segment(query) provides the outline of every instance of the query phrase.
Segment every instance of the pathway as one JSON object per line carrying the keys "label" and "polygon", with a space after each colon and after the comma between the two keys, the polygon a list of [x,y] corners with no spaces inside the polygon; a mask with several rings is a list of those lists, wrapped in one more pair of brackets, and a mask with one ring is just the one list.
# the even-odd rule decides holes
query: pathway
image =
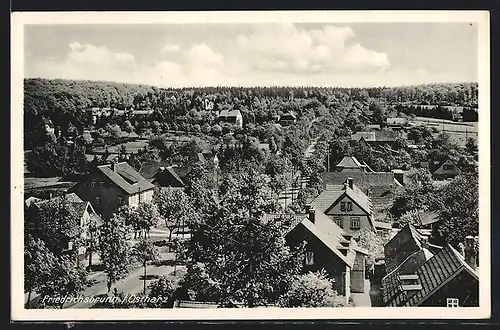
{"label": "pathway", "polygon": [[367,278],[364,281],[364,293],[351,293],[352,300],[355,307],[371,307],[370,286],[370,282]]}

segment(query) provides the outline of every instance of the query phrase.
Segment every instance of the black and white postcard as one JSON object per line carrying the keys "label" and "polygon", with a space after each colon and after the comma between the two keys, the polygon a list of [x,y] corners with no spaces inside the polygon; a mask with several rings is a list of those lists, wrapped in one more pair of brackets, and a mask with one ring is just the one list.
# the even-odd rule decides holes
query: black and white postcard
{"label": "black and white postcard", "polygon": [[12,121],[11,174],[12,320],[346,319],[477,319],[490,317],[490,119],[489,12],[288,11],[284,12],[110,12],[12,13]]}

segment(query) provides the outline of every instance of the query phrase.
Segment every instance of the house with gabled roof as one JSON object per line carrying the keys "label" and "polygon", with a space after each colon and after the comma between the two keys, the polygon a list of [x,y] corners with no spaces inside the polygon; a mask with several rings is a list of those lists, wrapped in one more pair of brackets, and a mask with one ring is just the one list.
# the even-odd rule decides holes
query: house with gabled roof
{"label": "house with gabled roof", "polygon": [[412,225],[408,224],[402,229],[384,246],[385,264],[387,273],[382,280],[383,300],[385,305],[395,307],[403,306],[410,307],[422,306],[433,307],[441,307],[478,306],[478,276],[476,268],[476,260],[472,240],[466,240],[465,257],[447,243],[444,247],[434,245],[429,243],[427,237],[423,235]]}
{"label": "house with gabled roof", "polygon": [[312,207],[326,215],[341,228],[346,232],[351,234],[356,233],[365,228],[369,228],[375,231],[376,230],[373,217],[372,203],[369,197],[360,189],[354,183],[353,178],[349,177],[343,184],[337,184],[327,185],[321,194],[316,197],[311,203]]}
{"label": "house with gabled roof", "polygon": [[337,164],[335,168],[337,172],[350,171],[370,172],[374,172],[365,162],[361,161],[360,161],[354,156],[344,156],[344,158]]}
{"label": "house with gabled roof", "polygon": [[305,254],[302,270],[304,273],[318,271],[324,269],[328,275],[334,282],[334,288],[340,295],[344,295],[348,303],[351,292],[364,293],[365,269],[366,257],[369,253],[359,246],[356,241],[352,239],[352,235],[346,232],[329,219],[325,214],[316,210],[311,206],[308,206],[305,214],[295,214],[291,225],[285,235],[286,241],[289,246],[298,246],[305,241]]}
{"label": "house with gabled roof", "polygon": [[280,116],[279,120],[279,124],[282,126],[287,126],[292,125],[296,123],[297,118],[294,112],[292,111],[290,111]]}
{"label": "house with gabled roof", "polygon": [[167,162],[148,162],[142,164],[139,172],[143,177],[155,185],[165,189],[185,189],[185,181],[187,176],[191,169],[187,167],[172,166]]}
{"label": "house with gabled roof", "polygon": [[[37,216],[37,212],[46,205],[49,201],[60,201],[64,198],[72,205],[71,210],[74,222],[60,227],[63,228],[63,233],[67,239],[63,248],[64,249],[71,250],[75,240],[80,239],[84,241],[87,237],[88,233],[87,229],[92,221],[98,228],[102,223],[102,219],[98,216],[90,202],[84,201],[74,193],[70,193],[65,195],[49,199],[42,199],[34,197],[30,197],[25,200],[25,224],[27,228],[27,231],[32,233],[35,237],[39,231],[43,231],[44,224],[40,222],[40,217]],[[84,255],[86,251],[86,246],[80,246],[78,252],[79,255]]]}
{"label": "house with gabled roof", "polygon": [[239,127],[243,127],[243,118],[241,113],[240,110],[221,110],[218,116],[219,121],[220,121],[235,125]]}
{"label": "house with gabled roof", "polygon": [[373,131],[365,131],[357,132],[351,135],[351,141],[357,141],[361,143],[364,143],[369,146],[372,147],[388,146],[395,150],[399,149],[399,145],[398,138],[401,136],[399,132],[390,130],[377,130]]}
{"label": "house with gabled roof", "polygon": [[434,178],[438,180],[443,180],[453,178],[461,173],[460,169],[454,161],[447,157],[441,160],[436,160],[429,162],[425,162],[420,165],[423,167],[428,168]]}
{"label": "house with gabled roof", "polygon": [[151,202],[153,198],[153,193],[154,185],[142,176],[131,166],[125,162],[115,162],[98,166],[80,180],[72,189],[82,200],[91,202],[94,206],[96,211],[104,218],[108,218],[122,206],[136,207],[142,202]]}

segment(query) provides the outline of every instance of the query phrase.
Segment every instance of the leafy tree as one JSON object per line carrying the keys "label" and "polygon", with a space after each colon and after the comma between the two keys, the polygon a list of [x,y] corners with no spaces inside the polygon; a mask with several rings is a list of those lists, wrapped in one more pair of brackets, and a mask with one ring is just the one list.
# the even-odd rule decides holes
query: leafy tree
{"label": "leafy tree", "polygon": [[52,276],[52,271],[55,265],[56,259],[54,255],[47,248],[42,240],[38,238],[34,238],[31,234],[25,233],[24,264],[24,288],[28,295],[26,306],[29,308],[32,292],[40,289]]}
{"label": "leafy tree", "polygon": [[[222,201],[220,209],[205,218],[204,222],[193,232],[188,251],[193,261],[204,264],[204,269],[200,276],[206,280],[201,292],[195,292],[196,297],[219,302],[223,304],[233,301],[242,301],[249,307],[265,304],[275,304],[293,275],[297,274],[301,266],[299,259],[302,255],[299,250],[289,248],[285,243],[284,234],[286,230],[290,225],[291,218],[269,220],[262,217],[267,201],[262,194],[254,189],[259,186],[257,179],[257,185],[250,183],[237,187],[231,187]],[[185,278],[191,277],[189,268]],[[206,289],[210,289],[210,293],[206,293]]]}
{"label": "leafy tree", "polygon": [[315,273],[311,272],[306,274],[294,276],[289,289],[281,298],[279,302],[281,307],[311,307],[315,308],[322,307],[345,307],[345,302],[342,296],[339,296],[333,288],[333,283],[327,276],[326,272],[323,270]]}
{"label": "leafy tree", "polygon": [[67,249],[69,236],[74,237],[78,237],[81,232],[79,224],[79,215],[73,203],[70,203],[66,196],[62,196],[51,200],[47,200],[32,207],[26,214],[27,220],[38,225],[37,230],[31,231],[31,233],[35,238],[39,238],[44,242],[47,249],[57,256],[64,254]]}
{"label": "leafy tree", "polygon": [[120,126],[116,124],[110,125],[112,124],[108,124],[105,128],[106,132],[112,136],[112,137],[117,139],[120,138],[122,133],[121,130]]}
{"label": "leafy tree", "polygon": [[164,221],[164,225],[169,231],[168,241],[171,242],[174,229],[188,224],[192,221],[196,221],[196,213],[191,204],[189,197],[181,190],[162,190],[158,189],[154,195],[154,202],[157,206],[160,215]]}
{"label": "leafy tree", "polygon": [[131,260],[131,249],[127,239],[127,228],[125,224],[125,220],[120,216],[115,214],[100,227],[99,251],[99,255],[107,277],[108,292],[110,292],[112,284],[125,277],[129,271]]}
{"label": "leafy tree", "polygon": [[[75,260],[73,256],[64,255],[57,258],[57,260],[53,263],[53,267],[51,270],[51,275],[42,285],[40,289],[40,295],[43,297],[50,297],[56,299],[44,302],[42,298],[42,302],[62,309],[64,304],[64,298],[77,295],[79,292],[83,291],[88,284],[86,277],[87,273],[80,263],[75,264]],[[55,300],[59,297],[59,301]]]}
{"label": "leafy tree", "polygon": [[474,158],[476,161],[478,157],[478,148],[476,140],[473,138],[468,138],[465,147],[466,153]]}
{"label": "leafy tree", "polygon": [[163,276],[149,285],[149,297],[156,298],[156,302],[148,304],[153,308],[172,308],[173,298],[174,294],[179,286],[180,285],[169,276]]}
{"label": "leafy tree", "polygon": [[368,251],[368,256],[366,260],[366,269],[373,272],[376,258],[384,255],[384,246],[388,241],[377,235],[374,231],[369,228],[365,228],[358,233],[355,238],[359,246]]}
{"label": "leafy tree", "polygon": [[147,273],[146,271],[148,262],[156,262],[159,258],[159,254],[157,249],[155,245],[149,240],[143,238],[139,243],[135,245],[133,251],[132,255],[141,263],[144,269],[143,279],[144,285],[143,290],[143,294],[146,295],[146,287]]}
{"label": "leafy tree", "polygon": [[86,251],[89,260],[88,269],[91,270],[92,268],[93,257],[93,253],[98,251],[99,226],[97,215],[92,215],[89,220],[88,224],[85,230],[85,234],[84,236],[83,243],[86,247]]}
{"label": "leafy tree", "polygon": [[150,229],[158,224],[160,217],[160,213],[158,212],[158,208],[156,204],[147,202],[142,202],[136,207],[123,206],[119,209],[119,213],[125,220],[125,225],[132,227],[134,230],[134,239],[136,239],[139,231],[143,230],[147,236],[149,233]]}
{"label": "leafy tree", "polygon": [[447,242],[455,246],[464,241],[466,236],[478,236],[479,232],[479,219],[478,215],[479,209],[479,200],[478,175],[471,173],[466,173],[456,177],[448,184],[442,188],[434,200],[431,209],[438,212],[439,220],[433,230],[433,238],[442,243]]}

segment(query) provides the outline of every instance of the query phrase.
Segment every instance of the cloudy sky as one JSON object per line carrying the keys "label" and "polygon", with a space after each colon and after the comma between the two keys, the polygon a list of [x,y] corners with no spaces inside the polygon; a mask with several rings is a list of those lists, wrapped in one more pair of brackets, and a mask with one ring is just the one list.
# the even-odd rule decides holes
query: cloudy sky
{"label": "cloudy sky", "polygon": [[287,24],[229,24],[97,25],[25,25],[25,77],[102,80],[129,83],[140,83],[165,87],[230,85],[235,86],[277,85],[312,86],[391,86],[441,82],[477,82],[477,26],[466,23],[417,23]]}

